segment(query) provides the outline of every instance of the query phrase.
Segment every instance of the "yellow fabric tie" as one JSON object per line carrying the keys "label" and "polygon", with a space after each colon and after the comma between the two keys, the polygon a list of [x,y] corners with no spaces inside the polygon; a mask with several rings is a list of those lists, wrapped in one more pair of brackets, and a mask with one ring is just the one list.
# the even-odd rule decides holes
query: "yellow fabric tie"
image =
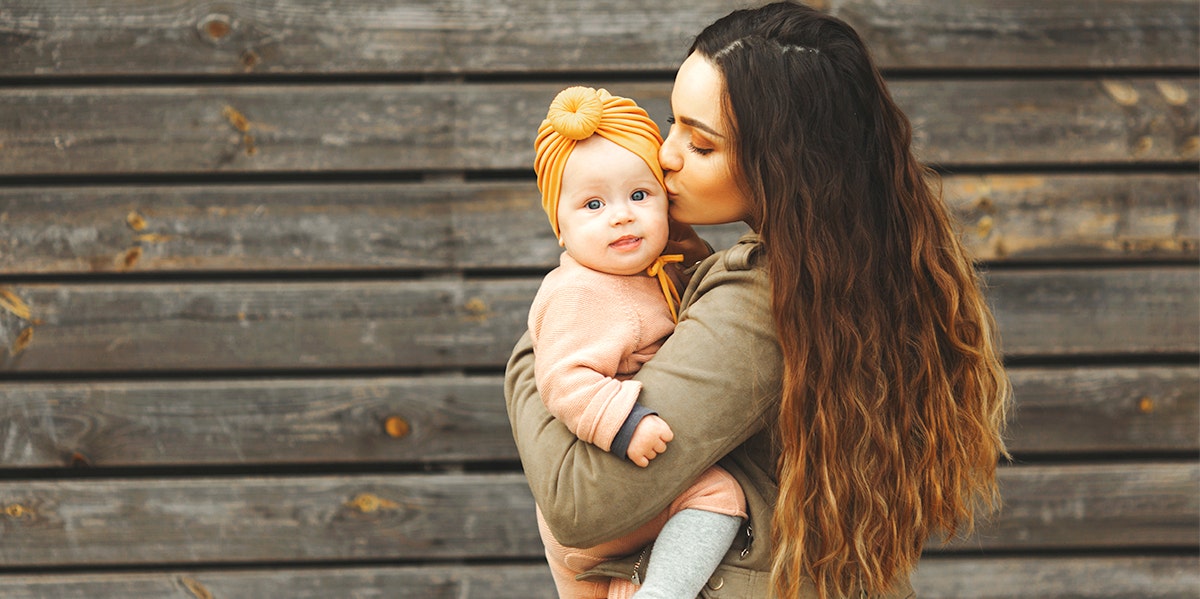
{"label": "yellow fabric tie", "polygon": [[669,263],[677,263],[683,261],[683,254],[671,254],[669,255],[660,255],[645,271],[648,276],[657,277],[670,310],[673,322],[678,323],[677,307],[680,302],[680,297],[674,283],[665,270],[665,265]]}

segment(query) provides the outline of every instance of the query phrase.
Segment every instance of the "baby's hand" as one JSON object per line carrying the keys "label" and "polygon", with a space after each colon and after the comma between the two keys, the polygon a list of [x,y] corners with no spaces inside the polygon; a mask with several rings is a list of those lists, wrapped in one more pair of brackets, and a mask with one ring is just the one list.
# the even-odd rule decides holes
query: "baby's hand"
{"label": "baby's hand", "polygon": [[635,429],[627,451],[628,458],[640,467],[647,467],[650,461],[665,451],[667,443],[673,440],[673,433],[670,427],[662,418],[652,414],[643,418]]}

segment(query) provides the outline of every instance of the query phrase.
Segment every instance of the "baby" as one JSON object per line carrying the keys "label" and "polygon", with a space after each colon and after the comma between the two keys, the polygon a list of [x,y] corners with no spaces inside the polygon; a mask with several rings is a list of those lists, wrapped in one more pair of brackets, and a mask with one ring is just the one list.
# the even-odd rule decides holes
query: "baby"
{"label": "baby", "polygon": [[[545,277],[530,310],[528,324],[536,356],[535,373],[538,390],[550,413],[581,439],[644,468],[674,439],[669,423],[636,402],[642,386],[631,378],[655,353],[675,327],[679,297],[664,267],[681,256],[662,256],[669,236],[668,203],[657,153],[663,141],[656,125],[634,101],[591,88],[573,87],[562,91],[554,100],[537,134],[535,168],[543,205],[563,252],[559,266]],[[564,547],[554,539],[538,511],[540,529],[560,598],[626,598],[636,589],[636,599],[696,597],[729,548],[746,515],[741,487],[729,473],[714,465],[662,514],[634,533],[596,547],[581,549]],[[639,561],[631,581],[641,589],[599,573],[586,573],[604,561],[640,550],[653,541],[655,550],[647,565]]]}

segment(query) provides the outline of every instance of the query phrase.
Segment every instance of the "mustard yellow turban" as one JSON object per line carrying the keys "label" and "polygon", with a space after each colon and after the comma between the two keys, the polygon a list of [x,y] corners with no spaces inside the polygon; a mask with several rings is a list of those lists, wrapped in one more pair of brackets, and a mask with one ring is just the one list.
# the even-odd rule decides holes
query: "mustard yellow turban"
{"label": "mustard yellow turban", "polygon": [[632,99],[611,95],[607,90],[584,87],[571,87],[560,92],[550,105],[546,119],[540,125],[535,143],[537,184],[542,196],[542,204],[557,237],[559,233],[557,213],[563,173],[568,158],[577,143],[595,134],[611,141],[641,157],[661,184],[665,186],[658,158],[658,152],[663,140],[657,126]]}

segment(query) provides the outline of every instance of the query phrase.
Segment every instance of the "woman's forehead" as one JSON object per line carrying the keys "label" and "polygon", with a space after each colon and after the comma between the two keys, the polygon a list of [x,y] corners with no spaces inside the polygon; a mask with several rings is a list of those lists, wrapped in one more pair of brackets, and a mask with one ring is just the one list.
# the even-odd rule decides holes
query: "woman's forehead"
{"label": "woman's forehead", "polygon": [[697,53],[693,53],[683,62],[678,71],[671,97],[672,110],[676,119],[685,118],[704,125],[701,129],[708,128],[711,132],[721,136],[727,136],[722,110],[722,99],[724,95],[724,80],[722,75],[709,59]]}

